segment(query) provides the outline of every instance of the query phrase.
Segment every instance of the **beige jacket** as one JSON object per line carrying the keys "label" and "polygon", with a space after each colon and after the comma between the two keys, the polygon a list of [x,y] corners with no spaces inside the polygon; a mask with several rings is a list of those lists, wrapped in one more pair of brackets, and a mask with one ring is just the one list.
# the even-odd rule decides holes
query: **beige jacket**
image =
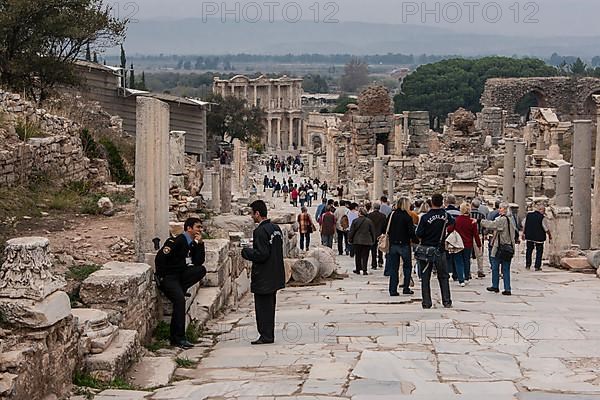
{"label": "beige jacket", "polygon": [[494,231],[493,237],[491,241],[492,245],[492,252],[491,254],[495,256],[497,252],[499,244],[510,244],[515,245],[515,238],[516,226],[512,216],[500,215],[494,221],[482,220],[481,223],[484,228]]}

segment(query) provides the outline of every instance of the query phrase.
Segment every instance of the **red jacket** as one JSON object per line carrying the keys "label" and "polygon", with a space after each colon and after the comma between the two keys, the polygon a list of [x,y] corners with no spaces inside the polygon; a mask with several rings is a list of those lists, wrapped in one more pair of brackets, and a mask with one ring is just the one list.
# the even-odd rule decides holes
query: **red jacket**
{"label": "red jacket", "polygon": [[464,247],[467,249],[473,249],[473,238],[477,244],[477,246],[481,248],[481,242],[478,233],[478,229],[477,222],[469,216],[464,215],[460,215],[455,218],[455,224],[448,227],[448,232],[457,231],[461,237],[463,241]]}

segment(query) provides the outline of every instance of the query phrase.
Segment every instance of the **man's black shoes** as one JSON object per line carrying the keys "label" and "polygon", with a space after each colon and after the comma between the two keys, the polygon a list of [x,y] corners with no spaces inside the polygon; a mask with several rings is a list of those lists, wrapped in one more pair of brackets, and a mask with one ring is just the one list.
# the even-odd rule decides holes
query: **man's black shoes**
{"label": "man's black shoes", "polygon": [[497,288],[492,287],[488,287],[486,290],[490,292],[499,293],[499,289]]}
{"label": "man's black shoes", "polygon": [[184,339],[185,340],[176,341],[172,341],[169,343],[173,346],[175,346],[184,349],[189,349],[194,347],[194,345],[190,342]]}
{"label": "man's black shoes", "polygon": [[502,294],[506,296],[510,296],[512,294],[511,291],[503,291]]}
{"label": "man's black shoes", "polygon": [[409,289],[410,290],[403,290],[403,294],[406,295],[413,295],[414,293],[414,291]]}
{"label": "man's black shoes", "polygon": [[251,342],[252,346],[253,345],[271,344],[274,343],[274,340],[268,340],[262,337],[260,337],[256,340]]}

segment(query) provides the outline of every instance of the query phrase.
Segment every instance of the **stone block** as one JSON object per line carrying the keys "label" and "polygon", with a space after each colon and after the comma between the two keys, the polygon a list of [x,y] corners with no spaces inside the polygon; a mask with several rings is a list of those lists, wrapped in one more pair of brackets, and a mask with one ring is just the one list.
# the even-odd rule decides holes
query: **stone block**
{"label": "stone block", "polygon": [[104,382],[108,382],[118,377],[124,376],[127,371],[134,362],[138,359],[140,351],[140,346],[137,331],[129,330],[120,330],[119,333],[108,349],[101,353],[88,356],[84,362],[84,370],[93,377]]}
{"label": "stone block", "polygon": [[208,288],[201,288],[195,298],[188,312],[189,319],[204,324],[208,319],[213,317],[218,309],[218,299],[221,292],[221,288],[213,287]]}
{"label": "stone block", "polygon": [[276,224],[292,224],[296,222],[297,217],[295,212],[272,212],[270,216],[271,222],[275,223]]}
{"label": "stone block", "polygon": [[248,272],[245,268],[235,280],[235,296],[236,300],[241,299],[244,295],[250,291],[250,280]]}
{"label": "stone block", "polygon": [[561,266],[566,269],[574,271],[580,271],[585,270],[593,268],[585,257],[579,257],[577,258],[565,258],[561,259]]}
{"label": "stone block", "polygon": [[230,232],[243,232],[246,237],[251,237],[255,224],[249,216],[229,215],[217,215],[209,221],[206,225],[207,230],[211,233],[212,237],[216,237],[222,239],[229,239]]}
{"label": "stone block", "polygon": [[122,303],[126,304],[139,298],[148,289],[152,282],[152,269],[148,264],[138,263],[110,262],[105,264],[100,270],[90,275],[82,284],[80,291],[80,296],[83,302],[88,305],[97,304],[111,304]]}
{"label": "stone block", "polygon": [[129,376],[129,380],[133,386],[143,389],[149,389],[168,385],[173,375],[177,365],[171,357],[144,357],[132,367]]}
{"label": "stone block", "polygon": [[595,250],[597,251],[593,251],[588,254],[587,259],[588,263],[594,268],[596,269],[600,268],[600,250]]}
{"label": "stone block", "polygon": [[222,287],[226,280],[230,279],[231,276],[232,262],[231,258],[227,258],[225,261],[217,264],[210,264],[211,271],[208,271],[208,265],[207,268],[207,273],[204,279],[204,285],[208,287]]}
{"label": "stone block", "polygon": [[37,329],[50,327],[65,318],[70,316],[71,312],[70,300],[67,294],[61,291],[57,291],[40,301],[25,299],[18,299],[0,298],[0,311],[8,323]]}
{"label": "stone block", "polygon": [[225,239],[210,239],[210,240],[204,240],[205,246],[206,257],[205,262],[205,266],[208,272],[215,272],[219,269],[218,265],[224,262],[228,257],[229,245],[229,241]]}

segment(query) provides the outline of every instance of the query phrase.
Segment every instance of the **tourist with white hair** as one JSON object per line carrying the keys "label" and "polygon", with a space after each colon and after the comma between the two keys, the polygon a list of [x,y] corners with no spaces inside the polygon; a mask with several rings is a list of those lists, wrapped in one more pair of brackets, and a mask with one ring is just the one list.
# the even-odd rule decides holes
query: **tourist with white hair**
{"label": "tourist with white hair", "polygon": [[522,238],[526,241],[526,269],[530,270],[532,263],[532,258],[534,247],[536,251],[535,265],[534,263],[535,271],[540,271],[542,266],[542,259],[544,246],[544,242],[548,239],[551,241],[552,237],[545,215],[545,204],[539,203],[534,211],[528,213],[523,222],[524,229]]}
{"label": "tourist with white hair", "polygon": [[518,231],[510,210],[509,204],[505,202],[501,202],[498,209],[498,217],[493,221],[484,220],[482,223],[483,227],[494,233],[490,242],[490,263],[492,267],[492,286],[487,288],[488,291],[496,293],[500,292],[499,288],[500,268],[502,269],[502,274],[504,286],[503,295],[512,295],[510,276],[511,261],[515,253],[515,245],[519,243]]}

